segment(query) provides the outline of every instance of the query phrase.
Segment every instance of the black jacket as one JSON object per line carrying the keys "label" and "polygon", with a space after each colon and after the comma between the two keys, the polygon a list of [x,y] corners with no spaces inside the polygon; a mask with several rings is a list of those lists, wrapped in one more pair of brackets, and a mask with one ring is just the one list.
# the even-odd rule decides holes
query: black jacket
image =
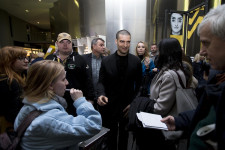
{"label": "black jacket", "polygon": [[[66,73],[66,77],[69,83],[67,86],[68,89],[72,88],[82,90],[83,93],[87,100],[93,100],[94,98],[94,93],[92,85],[92,81],[90,77],[88,72],[90,67],[88,67],[83,57],[76,52],[73,52],[73,53],[69,55],[65,64],[64,65]],[[75,114],[75,110],[73,106],[73,102],[70,96],[69,92],[66,92],[64,97],[67,101],[68,105],[68,112],[71,114]],[[55,53],[46,57],[46,59],[50,60],[57,61],[63,64],[62,60],[58,59]]]}
{"label": "black jacket", "polygon": [[[92,53],[91,53],[89,54],[82,55],[82,56],[85,60],[89,68],[88,70],[89,72],[89,76],[91,79],[92,82]],[[95,92],[95,101],[97,98],[97,96]],[[101,56],[103,60],[104,57],[105,56]],[[92,83],[92,87],[95,87],[93,85],[93,81]],[[93,89],[94,91],[94,88]]]}
{"label": "black jacket", "polygon": [[102,60],[100,72],[99,77],[99,82],[97,86],[97,90],[98,96],[103,95],[107,97],[108,97],[108,101],[107,105],[103,106],[99,106],[99,109],[102,115],[104,121],[105,120],[110,120],[115,119],[115,121],[119,119],[122,115],[122,112],[124,108],[130,104],[137,94],[141,84],[142,73],[142,69],[141,62],[139,58],[131,54],[128,54],[128,65],[126,69],[124,71],[125,75],[122,80],[118,70],[117,57],[117,50],[115,53],[111,55],[106,57]]}
{"label": "black jacket", "polygon": [[3,115],[8,122],[14,123],[14,121],[22,106],[23,106],[22,102],[22,98],[20,97],[22,93],[22,88],[16,80],[13,80],[10,86],[8,83],[8,79],[7,76],[1,76],[0,79],[0,93],[1,97],[0,104],[0,116]]}

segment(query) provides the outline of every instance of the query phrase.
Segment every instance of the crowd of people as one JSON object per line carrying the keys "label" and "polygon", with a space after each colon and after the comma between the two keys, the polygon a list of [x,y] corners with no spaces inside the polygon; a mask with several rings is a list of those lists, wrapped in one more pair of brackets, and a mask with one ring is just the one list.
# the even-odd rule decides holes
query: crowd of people
{"label": "crowd of people", "polygon": [[[149,53],[147,44],[141,41],[136,44],[135,55],[129,53],[132,36],[126,29],[117,31],[115,43],[118,49],[110,55],[102,38],[96,38],[92,40],[91,45],[92,53],[81,55],[73,50],[71,34],[63,32],[58,35],[56,44],[58,48],[55,53],[48,55],[44,60],[44,53],[40,53],[36,56],[32,55],[28,60],[27,52],[20,47],[12,46],[6,46],[0,49],[0,93],[2,97],[0,103],[0,125],[1,133],[7,130],[16,130],[27,115],[34,110],[41,110],[41,115],[36,118],[27,129],[20,142],[21,149],[78,149],[79,143],[92,137],[100,132],[102,126],[111,129],[101,144],[106,145],[101,149],[112,150],[134,150],[157,149],[181,150],[207,149],[220,150],[225,149],[225,108],[224,95],[225,77],[224,73],[225,67],[225,16],[225,4],[209,11],[198,27],[198,33],[202,46],[200,51],[195,57],[193,63],[188,60],[178,40],[174,38],[162,39],[158,44],[152,43]],[[152,105],[148,106],[152,113],[161,115],[169,130],[168,132],[154,129],[130,130],[128,126],[129,119],[128,115],[132,101],[138,97],[148,98]],[[173,73],[182,82],[184,87],[191,89],[195,92],[199,103],[196,109],[180,113],[177,109],[177,102],[176,95],[177,87]]]}

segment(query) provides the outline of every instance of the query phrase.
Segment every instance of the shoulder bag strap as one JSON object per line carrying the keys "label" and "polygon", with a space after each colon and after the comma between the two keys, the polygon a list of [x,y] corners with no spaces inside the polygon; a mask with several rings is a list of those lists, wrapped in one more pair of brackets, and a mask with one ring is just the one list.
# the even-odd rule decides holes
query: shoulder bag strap
{"label": "shoulder bag strap", "polygon": [[183,89],[185,89],[185,87],[182,80],[180,76],[177,72],[178,71],[174,71],[177,75],[179,79],[179,82]]}
{"label": "shoulder bag strap", "polygon": [[17,129],[18,130],[16,130],[18,135],[16,136],[19,138],[23,135],[25,131],[34,119],[39,116],[42,112],[43,111],[33,110],[35,111],[31,111],[23,121]]}
{"label": "shoulder bag strap", "polygon": [[[172,70],[168,70],[168,71],[172,76],[174,80],[178,90],[179,87],[181,89],[182,88],[179,82],[175,73],[174,72],[176,71]],[[176,102],[175,100],[169,112],[171,112],[174,108],[176,104]]]}
{"label": "shoulder bag strap", "polygon": [[[168,70],[169,72],[172,76],[176,84],[177,88],[182,88],[182,87],[179,81],[178,80],[179,76],[180,77],[177,72],[173,70]],[[176,72],[177,74],[174,73]],[[178,79],[177,77],[178,75]]]}

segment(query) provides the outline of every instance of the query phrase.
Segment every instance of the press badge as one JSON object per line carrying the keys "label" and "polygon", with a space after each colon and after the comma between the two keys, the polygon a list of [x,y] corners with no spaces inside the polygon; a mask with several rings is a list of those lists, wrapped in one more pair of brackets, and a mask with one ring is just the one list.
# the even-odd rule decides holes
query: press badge
{"label": "press badge", "polygon": [[68,64],[68,69],[74,69],[75,68],[75,64]]}

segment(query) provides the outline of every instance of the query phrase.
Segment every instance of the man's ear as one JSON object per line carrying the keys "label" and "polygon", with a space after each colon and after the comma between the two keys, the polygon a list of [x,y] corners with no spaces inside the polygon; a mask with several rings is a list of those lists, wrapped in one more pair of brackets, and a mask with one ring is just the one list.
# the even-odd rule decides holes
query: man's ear
{"label": "man's ear", "polygon": [[95,44],[91,47],[93,47],[94,50],[96,48],[96,44]]}
{"label": "man's ear", "polygon": [[117,46],[117,38],[115,41],[115,42]]}

